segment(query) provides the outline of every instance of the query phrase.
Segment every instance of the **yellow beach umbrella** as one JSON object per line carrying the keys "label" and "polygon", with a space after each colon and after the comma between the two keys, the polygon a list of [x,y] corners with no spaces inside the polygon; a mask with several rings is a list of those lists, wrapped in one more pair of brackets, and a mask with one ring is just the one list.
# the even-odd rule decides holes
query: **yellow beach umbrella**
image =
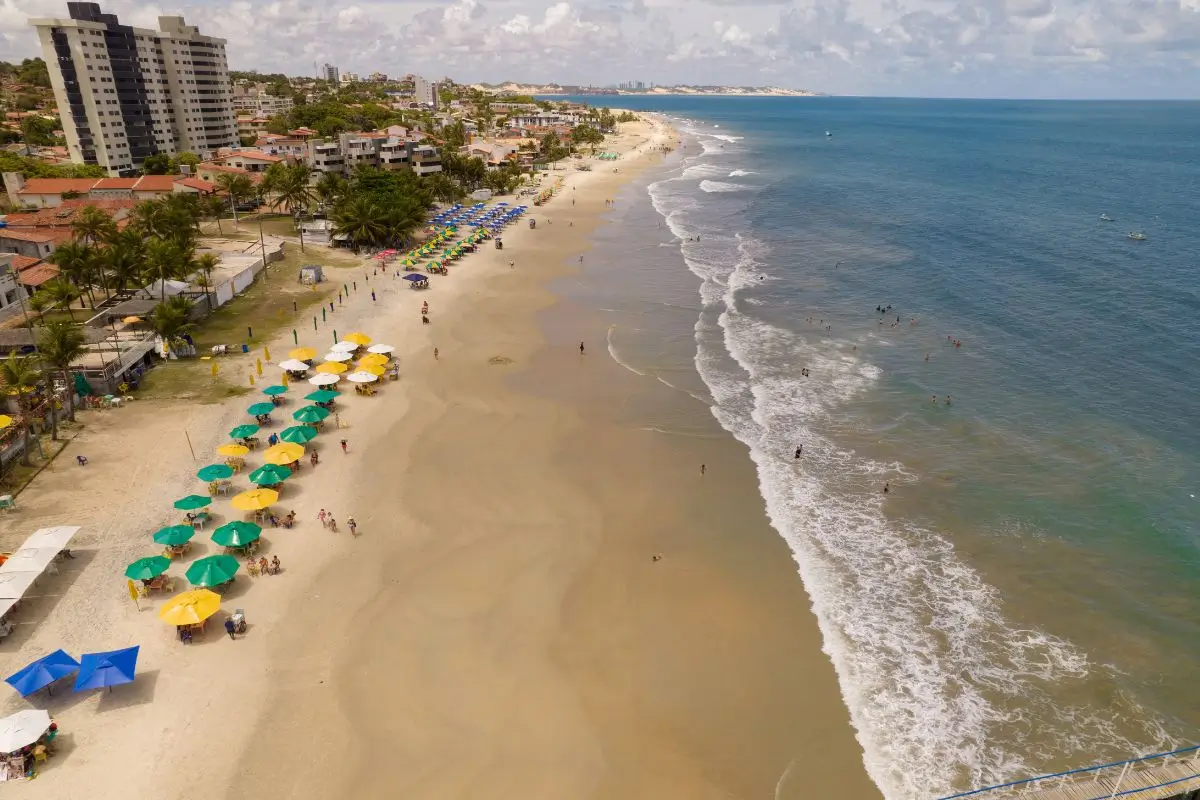
{"label": "yellow beach umbrella", "polygon": [[347,371],[348,368],[345,364],[336,362],[327,362],[319,365],[315,368],[315,372],[328,374],[339,375]]}
{"label": "yellow beach umbrella", "polygon": [[0,415],[0,430],[8,427],[12,425],[14,421],[12,417],[7,415]]}
{"label": "yellow beach umbrella", "polygon": [[263,459],[267,464],[284,465],[297,461],[304,456],[305,448],[300,444],[288,442],[281,442],[264,451]]}
{"label": "yellow beach umbrella", "polygon": [[388,361],[388,356],[381,354],[376,354],[372,353],[362,357],[357,362],[359,366],[377,365],[385,365]]}
{"label": "yellow beach umbrella", "polygon": [[299,347],[288,352],[289,358],[301,361],[307,361],[316,357],[317,353],[315,349],[307,347]]}
{"label": "yellow beach umbrella", "polygon": [[249,448],[243,445],[231,443],[217,447],[217,452],[221,455],[232,457],[242,457],[249,453]]}
{"label": "yellow beach umbrella", "polygon": [[211,617],[220,609],[221,597],[208,589],[196,589],[179,594],[169,600],[159,611],[160,618],[170,624],[177,626],[181,625],[198,624]]}
{"label": "yellow beach umbrella", "polygon": [[352,342],[361,346],[366,346],[372,343],[372,338],[361,332],[353,332],[348,334],[344,338],[344,340]]}
{"label": "yellow beach umbrella", "polygon": [[384,367],[377,365],[360,365],[359,369],[361,371],[369,373],[378,377],[383,376],[386,371]]}
{"label": "yellow beach umbrella", "polygon": [[275,490],[259,488],[240,493],[231,499],[231,505],[236,509],[246,511],[254,511],[266,509],[278,501],[279,493]]}

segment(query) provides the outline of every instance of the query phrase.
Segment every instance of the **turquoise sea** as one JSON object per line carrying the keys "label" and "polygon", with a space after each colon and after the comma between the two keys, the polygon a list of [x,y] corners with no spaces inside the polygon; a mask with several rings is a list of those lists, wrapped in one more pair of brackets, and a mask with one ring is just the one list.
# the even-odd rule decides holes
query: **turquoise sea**
{"label": "turquoise sea", "polygon": [[[702,401],[757,467],[766,513],[791,549],[819,622],[871,775],[890,800],[926,798],[1011,779],[1181,746],[1200,740],[1200,271],[1200,104],[940,101],[827,98],[618,98],[614,105],[663,112],[685,133],[684,147],[621,195],[588,266],[568,290],[610,316],[609,352],[624,365]],[[698,426],[684,413],[652,421],[666,435],[694,435]]]}

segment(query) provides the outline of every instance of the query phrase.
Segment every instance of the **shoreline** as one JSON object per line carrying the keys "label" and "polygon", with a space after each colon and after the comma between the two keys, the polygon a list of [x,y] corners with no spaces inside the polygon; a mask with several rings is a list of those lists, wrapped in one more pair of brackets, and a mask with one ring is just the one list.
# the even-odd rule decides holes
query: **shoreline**
{"label": "shoreline", "polygon": [[[149,613],[135,613],[114,576],[161,516],[156,506],[120,513],[96,509],[99,552],[84,563],[94,599],[69,586],[67,599],[91,611],[99,625],[89,629],[38,611],[34,636],[76,651],[143,643],[142,673],[120,700],[68,695],[45,704],[64,726],[66,745],[27,796],[123,796],[131,790],[183,798],[205,795],[298,797],[392,796],[402,784],[408,797],[751,796],[774,790],[779,797],[873,793],[812,614],[784,542],[767,526],[750,461],[731,436],[681,444],[612,421],[612,403],[643,389],[604,350],[600,316],[554,296],[551,281],[571,273],[612,196],[662,156],[644,152],[615,173],[565,171],[569,190],[532,214],[539,229],[510,229],[502,253],[485,247],[417,297],[384,275],[380,303],[338,309],[338,323],[397,346],[402,378],[371,399],[348,397],[341,407],[349,458],[326,432],[318,476],[288,486],[280,505],[298,509],[297,530],[265,532],[285,563],[281,578],[243,579],[226,605],[246,607],[251,633],[234,644],[210,633],[197,647],[181,648]],[[163,420],[157,402],[89,422],[84,437],[128,442],[131,415],[146,446],[178,436],[179,420]],[[132,460],[120,484],[162,472],[161,483],[193,484],[191,460],[160,447],[144,466]],[[242,400],[187,411],[187,430],[209,430],[211,442],[195,436],[197,452],[223,440],[227,421],[242,416]],[[324,532],[313,519],[318,506],[358,520],[360,537]],[[705,492],[693,467],[698,459],[729,473],[725,498]],[[114,763],[147,763],[144,773],[119,781],[96,772]],[[50,489],[68,492],[74,473],[58,465]],[[645,150],[652,136],[633,133],[622,146]],[[433,325],[421,326],[415,308],[428,299]],[[750,530],[753,547],[727,533]],[[791,774],[804,774],[805,786],[786,787]],[[573,345],[577,335],[589,344],[582,359]],[[688,599],[700,600],[705,615],[691,614]],[[213,758],[214,739],[228,756]]]}

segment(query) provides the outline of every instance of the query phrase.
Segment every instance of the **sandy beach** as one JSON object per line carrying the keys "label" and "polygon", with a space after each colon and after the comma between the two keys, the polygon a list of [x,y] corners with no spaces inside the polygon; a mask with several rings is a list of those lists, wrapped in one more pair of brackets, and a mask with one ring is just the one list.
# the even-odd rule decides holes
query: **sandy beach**
{"label": "sandy beach", "polygon": [[[673,131],[656,121],[628,124],[604,149],[624,155],[589,172],[562,169],[563,189],[546,207],[530,210],[538,229],[515,226],[504,234],[504,251],[486,246],[419,293],[364,261],[358,291],[335,313],[338,331],[360,330],[397,347],[402,377],[373,396],[339,400],[342,429],[316,438],[321,464],[287,483],[278,508],[296,510],[297,528],[264,531],[267,555],[278,554],[285,568],[279,576],[238,578],[222,609],[245,608],[251,630],[232,643],[212,625],[205,638],[186,648],[154,614],[161,598],[131,603],[121,574],[126,563],[154,552],[149,534],[174,520],[169,503],[199,487],[194,473],[245,417],[246,397],[209,405],[139,401],[117,411],[87,412],[79,439],[20,496],[20,511],[0,519],[0,542],[7,551],[45,524],[80,524],[75,559],[37,585],[0,653],[0,667],[10,672],[58,646],[75,653],[141,644],[138,680],[112,692],[31,697],[61,723],[61,749],[37,780],[12,789],[26,797],[242,797],[577,798],[876,797],[790,552],[767,524],[750,462],[728,435],[676,440],[621,424],[617,411],[636,394],[642,402],[676,402],[613,364],[605,351],[603,320],[554,297],[547,284],[571,271],[625,180],[662,160],[658,145],[675,143]],[[315,520],[324,507],[344,525],[335,535]],[[328,345],[329,331],[301,333],[300,344]],[[307,391],[296,386],[282,410],[289,415]],[[29,706],[10,691],[3,713]],[[291,344],[290,332],[270,349],[281,358]],[[432,325],[421,325],[420,302],[429,302]],[[343,523],[353,515],[361,535],[352,538]],[[222,521],[241,517],[218,500]],[[86,452],[90,466],[75,467],[73,454]]]}

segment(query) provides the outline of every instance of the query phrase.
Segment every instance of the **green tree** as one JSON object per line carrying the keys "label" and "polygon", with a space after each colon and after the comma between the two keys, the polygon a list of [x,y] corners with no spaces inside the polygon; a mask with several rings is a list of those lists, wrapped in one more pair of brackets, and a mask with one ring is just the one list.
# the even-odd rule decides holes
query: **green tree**
{"label": "green tree", "polygon": [[349,185],[345,178],[337,173],[329,172],[322,175],[315,188],[315,194],[320,201],[330,206],[334,206],[346,196],[349,190]]}
{"label": "green tree", "polygon": [[27,355],[22,356],[13,351],[7,358],[0,362],[0,381],[6,388],[10,396],[16,397],[20,410],[23,441],[23,450],[21,463],[26,466],[30,465],[30,445],[32,402],[36,387],[42,376],[38,366],[37,356]]}
{"label": "green tree", "polygon": [[223,235],[223,231],[220,223],[221,216],[225,209],[225,202],[218,196],[214,194],[210,194],[201,198],[200,203],[200,214],[202,218],[212,219],[217,223],[219,235]]}
{"label": "green tree", "polygon": [[428,191],[433,198],[442,203],[453,203],[464,197],[465,193],[458,183],[443,171],[425,176],[423,181]]}
{"label": "green tree", "polygon": [[215,254],[206,253],[194,258],[191,267],[200,277],[199,283],[203,288],[208,299],[210,312],[216,309],[211,295],[212,279],[212,274],[219,265],[219,259]]}
{"label": "green tree", "polygon": [[84,206],[74,216],[71,226],[76,237],[83,240],[88,245],[95,246],[116,232],[117,227],[112,217],[107,214],[96,206]]}
{"label": "green tree", "polygon": [[138,285],[145,273],[146,253],[146,240],[135,230],[131,228],[122,231],[110,238],[103,252],[102,262],[115,292],[120,294]]}
{"label": "green tree", "polygon": [[33,157],[23,156],[0,150],[0,172],[18,172],[24,175],[26,179],[35,178],[102,178],[107,176],[105,169],[99,165],[87,164],[63,165],[52,165]]}
{"label": "green tree", "polygon": [[[97,266],[98,256],[96,250],[89,245],[75,241],[67,242],[60,246],[46,259],[60,268],[60,277],[79,291],[89,291],[97,276],[98,270]],[[44,293],[52,280],[43,285],[38,294]],[[78,298],[78,294],[72,300]],[[70,310],[68,302],[67,307]]]}
{"label": "green tree", "polygon": [[216,183],[228,196],[233,213],[235,228],[238,224],[238,215],[236,207],[240,201],[248,199],[254,195],[255,190],[254,183],[248,175],[239,173],[223,173],[217,176]]}
{"label": "green tree", "polygon": [[300,224],[304,213],[308,211],[316,197],[309,183],[309,169],[303,164],[285,166],[279,177],[275,189],[277,206],[281,206],[292,215],[297,224],[301,252],[304,252],[303,229]]}
{"label": "green tree", "polygon": [[[48,322],[40,331],[38,340],[41,359],[46,366],[60,373],[66,392],[68,418],[75,422],[74,386],[70,368],[72,363],[81,358],[87,351],[85,344],[86,340],[81,326],[62,320]],[[57,413],[52,413],[52,439],[57,440]]]}
{"label": "green tree", "polygon": [[44,282],[30,301],[30,305],[37,311],[43,311],[48,308],[62,308],[67,310],[72,322],[74,318],[72,303],[83,295],[81,291],[69,280],[61,275]]}
{"label": "green tree", "polygon": [[386,239],[388,233],[385,209],[367,197],[355,196],[339,205],[332,217],[334,236],[346,236],[355,249],[382,244]]}
{"label": "green tree", "polygon": [[196,327],[190,320],[192,305],[191,300],[181,295],[166,300],[154,309],[151,315],[150,322],[151,327],[163,340],[170,347],[174,347],[182,338],[186,334],[191,332]]}
{"label": "green tree", "polygon": [[163,153],[156,153],[146,157],[143,161],[142,169],[143,175],[164,175],[169,173],[172,167],[170,155]]}
{"label": "green tree", "polygon": [[176,155],[173,161],[173,172],[178,173],[180,165],[185,165],[195,168],[201,161],[200,157],[194,153],[188,151],[184,151]]}
{"label": "green tree", "polygon": [[167,239],[153,239],[147,242],[144,278],[148,284],[160,280],[160,300],[166,301],[166,281],[177,280],[186,278],[192,254],[175,242]]}

